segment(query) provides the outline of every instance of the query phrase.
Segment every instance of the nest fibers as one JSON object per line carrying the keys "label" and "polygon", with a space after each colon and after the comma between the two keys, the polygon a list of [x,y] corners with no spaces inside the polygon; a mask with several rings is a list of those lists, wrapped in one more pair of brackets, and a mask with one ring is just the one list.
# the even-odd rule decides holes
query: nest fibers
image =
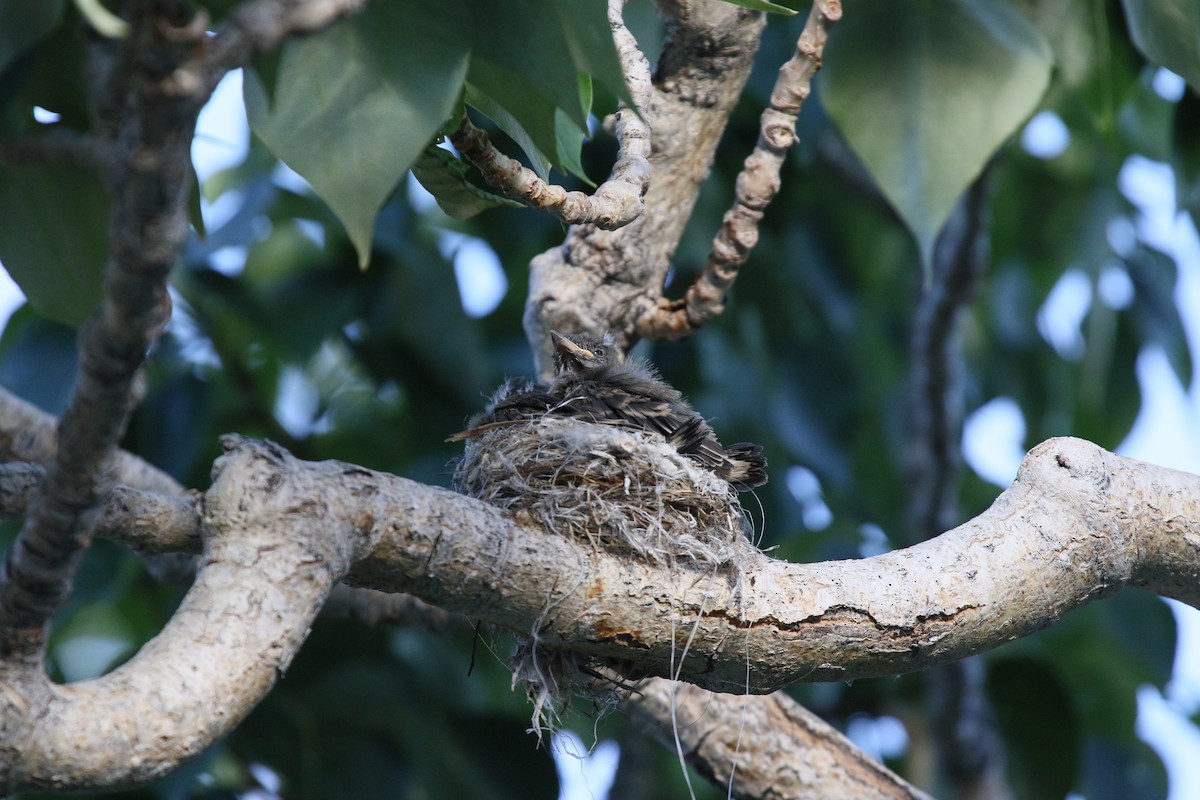
{"label": "nest fibers", "polygon": [[[594,548],[630,555],[673,568],[689,568],[712,573],[727,570],[741,586],[737,541],[750,526],[733,486],[679,453],[658,434],[552,415],[545,416],[487,430],[468,440],[453,477],[455,489],[526,518],[556,534],[586,542]],[[535,630],[527,637],[519,637],[512,665],[514,684],[523,682],[534,704],[534,729],[553,728],[556,711],[571,690],[585,688],[593,700],[607,707],[614,703],[614,684],[594,681],[603,665],[577,654],[541,647]]]}
{"label": "nest fibers", "polygon": [[740,536],[746,519],[733,486],[677,452],[659,434],[549,415],[525,422],[489,430],[469,441],[453,477],[456,490],[531,519],[548,530],[612,552],[632,554],[655,563],[675,565],[683,561],[705,569],[732,563],[736,553],[735,539]]}

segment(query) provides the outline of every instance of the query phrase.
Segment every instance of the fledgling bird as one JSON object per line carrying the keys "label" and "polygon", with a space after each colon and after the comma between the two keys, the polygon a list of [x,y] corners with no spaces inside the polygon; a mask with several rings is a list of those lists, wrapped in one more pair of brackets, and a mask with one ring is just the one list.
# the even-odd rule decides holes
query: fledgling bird
{"label": "fledgling bird", "polygon": [[649,364],[638,359],[627,358],[608,335],[599,340],[581,337],[574,339],[551,331],[555,352],[555,379],[546,392],[559,400],[550,413],[659,433],[680,453],[689,457],[742,491],[766,484],[766,460],[759,445],[744,442],[722,447],[709,423],[690,406],[679,391],[668,385]]}
{"label": "fledgling bird", "polygon": [[495,429],[515,425],[550,414],[662,434],[671,446],[743,492],[767,483],[766,460],[759,445],[744,442],[722,447],[706,420],[688,404],[680,392],[662,380],[652,366],[640,360],[627,358],[609,335],[599,339],[579,337],[574,340],[556,332],[551,332],[555,353],[555,378],[549,386],[520,378],[507,380],[495,393],[484,412],[470,420],[466,429],[448,437],[446,441],[463,441]]}

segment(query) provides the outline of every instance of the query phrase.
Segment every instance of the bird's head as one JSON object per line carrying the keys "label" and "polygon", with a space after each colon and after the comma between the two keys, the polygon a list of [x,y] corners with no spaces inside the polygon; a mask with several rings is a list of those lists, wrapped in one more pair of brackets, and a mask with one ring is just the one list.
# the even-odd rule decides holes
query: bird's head
{"label": "bird's head", "polygon": [[623,361],[623,354],[611,334],[607,333],[599,339],[579,335],[573,339],[554,331],[550,331],[554,347],[555,374],[562,374],[566,372],[579,372]]}

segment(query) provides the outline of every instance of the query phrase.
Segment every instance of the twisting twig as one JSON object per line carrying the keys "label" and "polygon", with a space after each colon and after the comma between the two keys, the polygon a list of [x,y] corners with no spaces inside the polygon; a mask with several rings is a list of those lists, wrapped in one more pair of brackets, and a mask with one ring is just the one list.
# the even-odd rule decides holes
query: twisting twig
{"label": "twisting twig", "polygon": [[780,171],[787,151],[796,141],[796,116],[810,92],[812,79],[821,66],[828,28],[841,18],[841,0],[816,0],[791,59],[781,67],[767,108],[760,117],[760,135],[754,150],[746,160],[737,180],[734,204],[725,214],[721,230],[714,238],[712,250],[700,274],[681,299],[672,300],[663,298],[637,321],[638,336],[655,340],[683,338],[722,312],[725,298],[758,238],[758,222],[780,188]]}
{"label": "twisting twig", "polygon": [[105,90],[95,95],[110,115],[114,137],[110,186],[114,201],[110,227],[111,250],[101,307],[81,330],[79,367],[70,404],[60,420],[56,447],[38,496],[31,505],[24,527],[7,555],[0,581],[0,654],[37,667],[45,642],[46,624],[68,591],[81,550],[89,543],[104,497],[112,490],[115,448],[135,401],[137,378],[146,353],[171,313],[165,279],[185,241],[188,226],[187,199],[191,187],[190,146],[196,115],[223,74],[290,35],[313,32],[364,6],[366,0],[256,0],[237,9],[213,39],[206,35],[206,17],[192,15],[187,4],[166,2],[137,5],[130,36],[119,43],[124,66],[100,78]]}
{"label": "twisting twig", "polygon": [[909,545],[924,540],[958,524],[958,479],[961,463],[963,357],[961,351],[960,318],[974,296],[980,277],[989,260],[989,230],[986,178],[982,177],[973,184],[948,219],[935,248],[932,280],[916,310],[910,346],[911,358],[908,461],[906,467],[909,489]]}
{"label": "twisting twig", "polygon": [[189,154],[191,127],[183,121],[199,110],[193,98],[164,90],[163,84],[183,58],[205,38],[202,26],[192,42],[179,43],[162,34],[187,22],[164,15],[159,7],[140,7],[140,15],[132,21],[135,34],[121,44],[136,73],[135,82],[126,87],[129,112],[118,132],[110,237],[111,249],[101,306],[80,332],[80,361],[70,402],[59,423],[57,446],[38,497],[31,505],[24,527],[8,554],[0,581],[0,654],[37,664],[45,644],[46,624],[69,590],[81,550],[89,543],[103,498],[111,491],[114,454],[136,396],[136,380],[145,354],[171,313],[165,278],[185,240],[188,225],[187,200],[191,176]]}
{"label": "twisting twig", "polygon": [[[975,292],[990,255],[990,225],[986,171],[967,191],[948,220],[935,246],[932,281],[916,310],[910,348],[911,356],[909,427],[906,470],[909,489],[909,545],[929,538],[959,523],[959,486],[962,469],[963,377],[965,370],[961,344],[961,319]],[[940,665],[925,673],[930,703],[929,717],[942,785],[952,786],[958,796],[987,794],[986,788],[1004,783],[1003,745],[985,689],[985,672],[978,655],[955,663]]]}
{"label": "twisting twig", "polygon": [[[650,129],[647,122],[632,109],[622,107],[615,116],[615,131],[619,146],[617,158],[608,180],[591,195],[546,182],[516,160],[503,155],[492,145],[486,132],[478,128],[464,115],[460,126],[450,137],[450,141],[463,157],[478,168],[487,182],[511,197],[522,200],[571,224],[593,224],[605,230],[620,228],[636,219],[642,212],[644,195],[649,184]],[[652,88],[648,62],[624,24],[621,13],[625,0],[609,0],[609,20],[622,69],[634,101],[640,110],[647,107]]]}

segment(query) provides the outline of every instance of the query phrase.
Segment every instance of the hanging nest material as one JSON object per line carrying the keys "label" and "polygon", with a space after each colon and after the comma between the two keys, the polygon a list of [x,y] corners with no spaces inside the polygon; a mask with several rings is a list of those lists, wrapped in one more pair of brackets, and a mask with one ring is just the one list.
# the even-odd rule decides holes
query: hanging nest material
{"label": "hanging nest material", "polygon": [[[750,528],[733,486],[679,453],[657,434],[549,414],[487,429],[469,439],[453,476],[455,489],[521,516],[553,533],[585,542],[594,548],[635,556],[664,566],[712,573],[727,571],[740,586],[737,540]],[[523,684],[534,705],[534,729],[539,733],[556,728],[556,714],[572,691],[583,691],[597,706],[612,707],[615,683],[595,680],[606,666],[578,654],[542,647],[534,630],[528,637],[519,636],[511,666],[514,685]]]}

